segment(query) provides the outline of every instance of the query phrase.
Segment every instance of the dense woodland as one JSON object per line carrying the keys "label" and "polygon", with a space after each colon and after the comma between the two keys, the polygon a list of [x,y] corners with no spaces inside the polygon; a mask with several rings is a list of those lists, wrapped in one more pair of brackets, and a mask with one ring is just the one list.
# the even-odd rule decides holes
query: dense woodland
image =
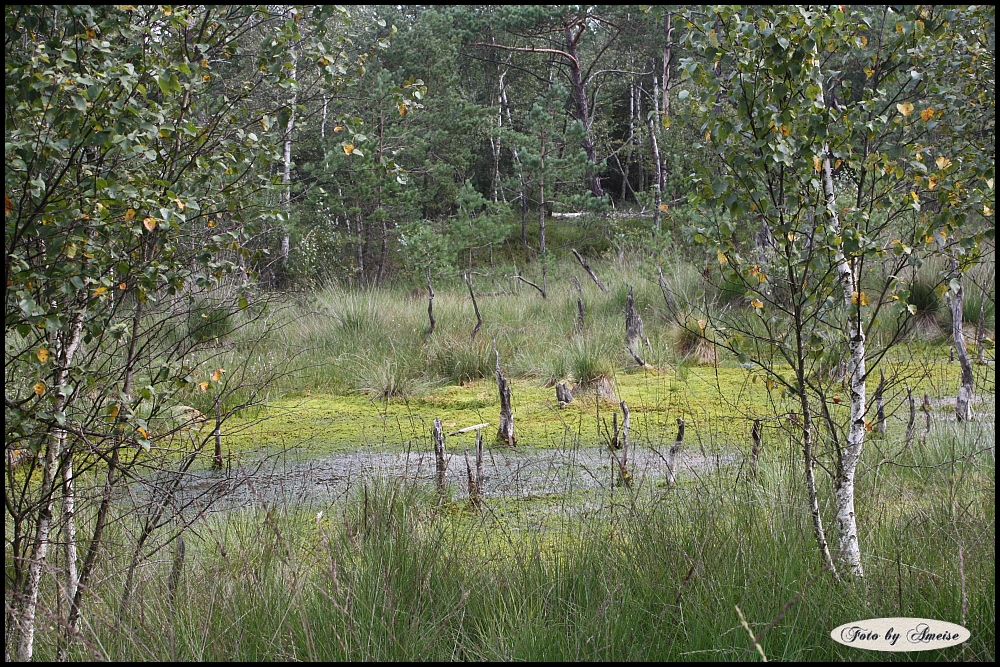
{"label": "dense woodland", "polygon": [[[995,8],[982,6],[749,7],[651,6],[9,6],[5,7],[5,655],[7,659],[176,658],[676,659],[741,639],[739,659],[764,654],[764,633],[791,632],[784,614],[815,584],[814,626],[875,606],[868,616],[933,614],[977,628],[964,660],[995,655],[994,555]],[[408,506],[387,488],[349,503],[337,525],[266,511],[254,537],[213,524],[212,504],[233,489],[220,477],[194,499],[183,493],[196,470],[232,471],[279,400],[319,393],[380,405],[384,422],[394,401],[423,401],[444,385],[487,392],[501,411],[497,446],[542,446],[528,424],[515,436],[519,397],[556,387],[559,410],[596,406],[597,432],[614,451],[611,489],[630,488],[629,427],[636,448],[667,440],[667,503],[631,501],[629,519],[527,538],[524,546],[482,544],[482,438],[477,473],[466,460],[475,518],[444,513],[444,438],[437,420],[439,496],[409,487]],[[753,444],[718,415],[648,406],[639,382],[688,382],[688,368],[712,367],[721,402],[735,411],[745,392],[764,392],[740,412]],[[183,570],[224,561],[230,538],[256,574],[231,573],[263,596],[219,612],[182,579]],[[724,471],[689,484],[674,475],[687,420],[721,452],[746,462],[730,488]],[[782,579],[750,603],[707,576],[736,560],[758,575],[777,548],[797,554]],[[930,557],[944,533],[962,562],[959,588],[927,593],[930,580],[906,580],[912,606],[903,606],[903,563]],[[680,628],[683,594],[705,602],[726,599],[732,622],[691,616],[691,633],[630,641],[647,616]],[[396,563],[403,589],[442,575],[438,597],[392,598],[388,579],[365,579],[368,559]],[[260,637],[215,655],[195,636],[250,617]],[[499,559],[486,587],[444,565],[485,551]],[[650,559],[616,582],[602,578],[629,543]],[[902,497],[931,497],[910,522],[930,532],[904,542]],[[767,459],[760,430],[778,423],[792,453]],[[581,545],[550,571],[538,555],[558,538]],[[386,593],[405,615],[359,629]],[[850,656],[791,642],[783,658]],[[746,490],[730,524],[702,502],[730,503]],[[337,617],[324,641],[313,636],[316,614]],[[481,630],[455,626],[466,600]],[[547,613],[591,638],[543,627]],[[463,527],[446,549],[421,529],[442,534]],[[534,599],[540,625],[517,621]],[[604,612],[623,585],[632,602]],[[899,571],[898,596],[876,582]],[[274,627],[268,604],[293,610]],[[483,591],[522,591],[496,604]],[[943,506],[950,517],[943,528],[927,517]],[[761,615],[752,631],[738,605]],[[403,639],[422,612],[428,625]],[[785,520],[796,537],[779,547]],[[231,581],[203,568],[204,582]],[[169,641],[148,629],[169,624]]]}

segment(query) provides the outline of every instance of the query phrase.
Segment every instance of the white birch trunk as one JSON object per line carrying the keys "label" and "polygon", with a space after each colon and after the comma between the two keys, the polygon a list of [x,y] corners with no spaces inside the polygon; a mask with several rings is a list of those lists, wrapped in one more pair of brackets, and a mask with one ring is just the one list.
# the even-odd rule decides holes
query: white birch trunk
{"label": "white birch trunk", "polygon": [[955,277],[952,281],[957,282],[958,288],[952,292],[951,302],[953,343],[961,366],[961,379],[956,401],[956,416],[958,421],[966,421],[971,419],[972,415],[971,404],[974,390],[972,367],[965,342],[963,327],[963,308],[964,290],[958,270],[958,261],[953,257],[950,261],[949,266]]}
{"label": "white birch trunk", "polygon": [[[283,193],[284,205],[286,216],[290,211],[291,191],[290,193],[291,169],[292,132],[294,128],[295,116],[295,105],[297,101],[297,88],[293,88],[293,93],[290,106],[290,115],[286,125],[283,149],[283,170],[282,181],[285,187]],[[282,267],[287,264],[290,252],[290,238],[287,223],[282,236],[280,252]],[[296,65],[297,56],[294,48],[291,52],[292,63],[291,76],[292,82],[296,81]]]}
{"label": "white birch trunk", "polygon": [[[851,574],[859,577],[863,576],[855,510],[854,493],[855,474],[862,452],[866,430],[865,418],[866,408],[866,340],[860,314],[862,300],[850,261],[845,255],[842,245],[837,248],[835,256],[835,270],[843,291],[848,317],[849,350],[848,375],[850,387],[850,418],[846,444],[843,450],[835,482],[836,517],[839,541],[839,560]],[[831,231],[837,235],[841,232],[828,145],[824,146],[823,167],[823,184],[827,210],[830,217]]]}
{"label": "white birch trunk", "polygon": [[[23,610],[20,620],[20,633],[18,649],[18,656],[21,661],[31,661],[33,654],[33,643],[36,624],[35,620],[42,570],[47,557],[52,523],[52,505],[61,454],[67,435],[63,429],[55,429],[47,441],[44,472],[40,492],[41,506],[29,563]],[[70,400],[65,385],[72,360],[80,343],[85,313],[76,314],[71,322],[67,341],[58,352],[57,359],[59,366],[55,379],[55,387],[58,397],[54,406],[54,412],[63,412]]]}
{"label": "white birch trunk", "polygon": [[77,566],[77,552],[75,518],[75,500],[72,450],[65,452],[63,471],[63,502],[62,509],[64,538],[65,542],[64,547],[66,562],[66,570],[65,593],[68,606],[72,606],[79,580]]}
{"label": "white birch trunk", "polygon": [[[662,163],[657,138],[657,128],[654,119],[655,114],[650,114],[647,121],[656,176],[654,188],[654,201],[653,205],[654,225],[654,230],[659,233],[660,227],[661,208],[662,200],[663,174]],[[653,109],[658,111],[658,101],[657,96],[658,86],[656,78],[654,75],[653,88]]]}

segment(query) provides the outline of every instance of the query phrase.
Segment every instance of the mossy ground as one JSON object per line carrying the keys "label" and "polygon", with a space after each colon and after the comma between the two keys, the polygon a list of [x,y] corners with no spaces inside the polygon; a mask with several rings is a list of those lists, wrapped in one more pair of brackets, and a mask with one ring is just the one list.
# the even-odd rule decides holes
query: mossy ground
{"label": "mossy ground", "polygon": [[[411,396],[376,399],[361,393],[334,394],[311,391],[290,395],[271,402],[263,412],[255,412],[252,419],[233,419],[223,437],[223,448],[234,453],[263,448],[303,448],[317,454],[368,447],[399,449],[429,446],[433,420],[440,417],[446,433],[487,421],[492,425],[483,431],[492,446],[500,407],[495,381],[484,379],[460,385],[431,386]],[[686,440],[713,449],[725,441],[747,443],[753,419],[773,417],[795,411],[797,405],[776,388],[769,389],[760,374],[734,364],[721,364],[623,371],[610,378],[617,396],[630,407],[632,438],[655,444],[674,441],[677,417],[686,419]],[[518,446],[540,447],[605,444],[613,422],[612,413],[621,411],[619,405],[587,392],[560,408],[553,389],[537,379],[512,379],[512,400]],[[909,383],[918,399],[926,392],[936,399],[959,383],[958,364],[920,362],[921,375],[910,378]],[[892,422],[906,423],[905,393],[900,382],[886,392]],[[836,416],[846,416],[849,404],[845,400],[830,405]],[[935,402],[933,409],[939,413],[948,409],[947,402]],[[907,371],[903,364],[889,364],[894,374]],[[869,386],[869,403],[875,389]]]}

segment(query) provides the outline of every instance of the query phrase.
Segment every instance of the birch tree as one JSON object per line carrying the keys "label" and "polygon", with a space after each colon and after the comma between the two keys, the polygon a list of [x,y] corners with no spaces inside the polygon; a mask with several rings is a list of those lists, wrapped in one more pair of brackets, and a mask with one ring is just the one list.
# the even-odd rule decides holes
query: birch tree
{"label": "birch tree", "polygon": [[[681,71],[701,92],[697,100],[704,145],[715,153],[698,171],[696,201],[714,207],[714,223],[695,229],[695,238],[710,248],[710,273],[745,288],[742,308],[723,313],[713,325],[723,344],[765,377],[769,388],[781,389],[797,406],[806,485],[817,545],[823,562],[842,574],[864,576],[854,485],[867,433],[872,426],[865,382],[891,348],[901,341],[911,315],[904,273],[934,251],[935,218],[928,215],[915,180],[925,176],[934,126],[950,121],[922,108],[926,94],[924,72],[911,56],[918,41],[948,32],[948,26],[928,25],[915,9],[902,15],[889,8],[851,9],[721,8],[707,14],[687,12],[689,42],[705,59],[685,59]],[[814,468],[823,460],[833,480],[835,547],[829,548]],[[847,415],[833,396],[840,379],[830,359],[846,359]],[[764,224],[772,231],[761,259],[747,231]],[[875,342],[868,336],[877,322],[888,332]]]}

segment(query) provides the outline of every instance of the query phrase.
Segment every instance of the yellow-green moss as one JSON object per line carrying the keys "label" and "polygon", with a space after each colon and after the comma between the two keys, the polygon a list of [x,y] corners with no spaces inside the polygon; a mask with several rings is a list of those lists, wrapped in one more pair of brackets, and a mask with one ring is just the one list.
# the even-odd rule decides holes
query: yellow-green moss
{"label": "yellow-green moss", "polygon": [[[492,441],[498,419],[499,403],[494,381],[480,380],[461,386],[440,386],[427,389],[414,396],[373,401],[363,394],[336,395],[310,392],[274,401],[252,420],[232,420],[223,438],[223,448],[235,452],[262,447],[303,447],[319,452],[374,446],[398,449],[429,446],[429,436],[434,418],[441,418],[446,433],[487,421],[492,425],[483,432]],[[748,369],[737,366],[696,366],[677,369],[625,371],[610,379],[617,395],[629,405],[633,438],[662,442],[675,438],[677,417],[683,417],[687,424],[686,440],[706,445],[720,438],[746,442],[753,418],[795,411],[795,404]],[[511,380],[515,430],[519,446],[542,447],[572,443],[599,444],[606,429],[611,429],[613,411],[621,411],[617,403],[597,399],[594,394],[585,394],[560,409],[553,389],[531,379]],[[922,365],[930,371],[909,380],[919,400],[931,383],[958,383],[958,364]],[[849,408],[846,400],[832,407],[836,414]],[[902,386],[894,388],[895,402],[902,400]],[[474,442],[472,432],[458,437]],[[869,400],[874,392],[873,380],[869,380]]]}

